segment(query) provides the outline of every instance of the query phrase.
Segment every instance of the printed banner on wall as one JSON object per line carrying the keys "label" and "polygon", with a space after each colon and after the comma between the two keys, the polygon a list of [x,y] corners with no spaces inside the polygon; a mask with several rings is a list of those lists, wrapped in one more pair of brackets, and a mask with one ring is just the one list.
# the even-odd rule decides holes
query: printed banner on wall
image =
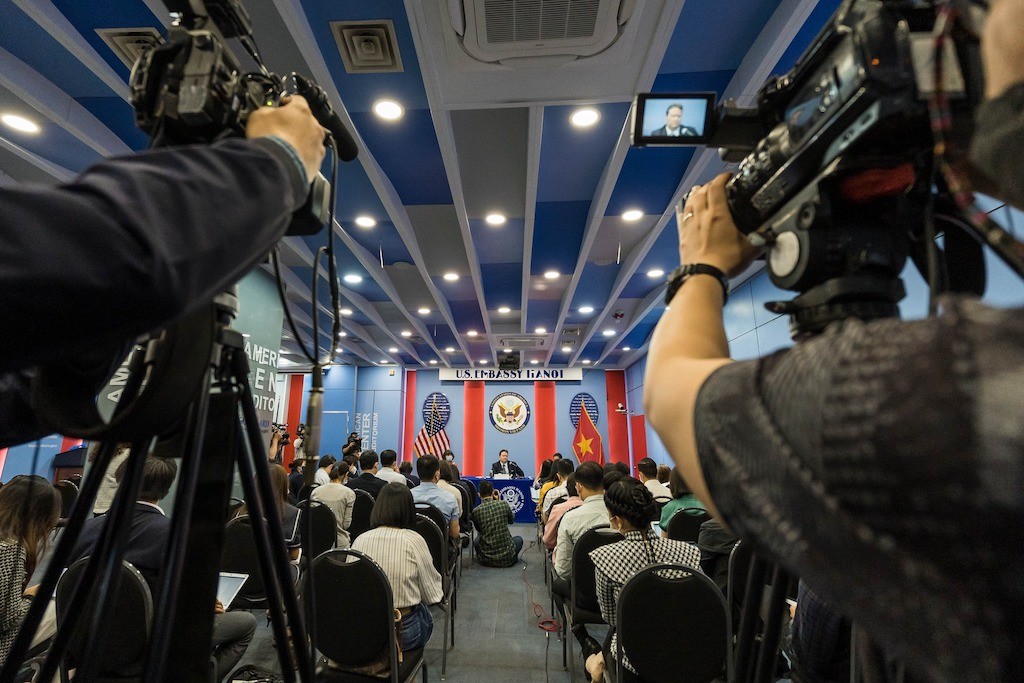
{"label": "printed banner on wall", "polygon": [[517,370],[440,368],[438,372],[441,381],[541,381],[545,380],[554,381],[581,381],[583,377],[583,368],[547,369],[521,369]]}

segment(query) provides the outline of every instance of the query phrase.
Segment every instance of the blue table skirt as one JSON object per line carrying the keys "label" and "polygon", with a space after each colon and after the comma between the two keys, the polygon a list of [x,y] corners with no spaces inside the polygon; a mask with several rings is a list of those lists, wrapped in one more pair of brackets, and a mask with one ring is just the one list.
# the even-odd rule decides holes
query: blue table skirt
{"label": "blue table skirt", "polygon": [[485,480],[490,482],[505,501],[509,503],[514,513],[514,519],[516,523],[536,523],[536,517],[535,510],[536,504],[531,495],[533,479],[515,479],[499,480],[486,477],[463,476],[462,478],[470,480],[478,487],[480,482]]}

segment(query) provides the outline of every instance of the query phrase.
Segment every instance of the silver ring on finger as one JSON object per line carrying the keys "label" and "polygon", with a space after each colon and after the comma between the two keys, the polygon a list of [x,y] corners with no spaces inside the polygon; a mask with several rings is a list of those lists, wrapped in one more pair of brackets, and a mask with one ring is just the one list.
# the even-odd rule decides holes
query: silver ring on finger
{"label": "silver ring on finger", "polygon": [[683,224],[694,217],[694,212],[690,211],[685,214],[683,218]]}

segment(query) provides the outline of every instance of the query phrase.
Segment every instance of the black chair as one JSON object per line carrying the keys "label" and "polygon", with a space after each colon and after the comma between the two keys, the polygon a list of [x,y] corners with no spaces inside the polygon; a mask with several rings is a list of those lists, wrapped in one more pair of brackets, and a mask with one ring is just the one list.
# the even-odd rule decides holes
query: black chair
{"label": "black chair", "polygon": [[731,620],[724,596],[714,583],[698,570],[678,564],[656,564],[647,567],[628,580],[619,593],[616,611],[617,650],[614,654],[616,662],[616,680],[623,680],[623,654],[641,679],[649,683],[702,683],[720,678],[725,671],[725,681],[732,681],[731,643],[732,639]]}
{"label": "black chair", "polygon": [[753,558],[753,548],[751,544],[738,541],[734,546],[729,558],[728,572],[727,599],[734,626],[738,628],[739,620],[745,598],[747,578]]}
{"label": "black chair", "polygon": [[585,531],[576,542],[573,549],[571,565],[571,577],[569,583],[569,601],[567,605],[562,601],[556,600],[562,613],[563,635],[563,667],[566,666],[567,653],[573,668],[573,679],[575,672],[575,657],[567,643],[574,625],[605,624],[597,598],[595,570],[589,553],[596,548],[622,540],[622,535],[603,524]]}
{"label": "black chair", "polygon": [[367,491],[355,489],[356,497],[353,505],[352,520],[349,529],[350,541],[354,541],[361,534],[371,528],[370,519],[375,500]]}
{"label": "black chair", "polygon": [[311,494],[312,490],[318,486],[315,484],[304,484],[300,489],[297,497],[297,501],[300,502],[308,500]]}
{"label": "black chair", "polygon": [[668,539],[696,543],[698,539],[701,524],[711,518],[707,512],[700,508],[684,508],[679,510],[670,518],[666,533]]}
{"label": "black chair", "polygon": [[[144,578],[129,562],[123,560],[116,599],[109,621],[104,625],[105,637],[101,651],[95,654],[99,659],[96,681],[102,683],[137,681],[141,679],[149,646],[153,616],[153,604],[149,588]],[[77,667],[84,659],[87,632],[92,615],[96,609],[95,598],[87,602],[72,634],[66,654],[60,666],[61,683],[68,683],[68,671]],[[55,603],[58,629],[67,618],[69,605],[77,589],[88,559],[86,556],[73,563],[60,578],[57,585]]]}
{"label": "black chair", "polygon": [[403,652],[403,661],[399,665],[397,643],[395,637],[393,594],[386,574],[373,560],[360,552],[349,549],[330,550],[314,558],[302,581],[303,614],[306,627],[313,638],[317,649],[326,658],[319,663],[317,680],[332,683],[347,683],[381,681],[379,677],[367,676],[340,670],[329,665],[327,659],[343,668],[364,666],[374,661],[386,650],[390,666],[388,680],[397,683],[412,681],[421,669],[424,683],[429,679],[422,648]]}
{"label": "black chair", "polygon": [[57,523],[58,528],[65,526],[78,497],[79,491],[78,487],[73,483],[67,480],[63,480],[52,484],[59,494],[61,499],[61,507],[60,518]]}
{"label": "black chair", "polygon": [[448,535],[449,523],[444,514],[436,507],[429,503],[421,502],[415,502],[415,510],[417,514],[423,514],[430,518],[447,537]]}
{"label": "black chair", "polygon": [[414,530],[423,537],[430,552],[434,567],[442,577],[442,601],[436,604],[444,613],[445,617],[443,643],[441,679],[446,676],[446,664],[449,639],[450,634],[451,648],[455,645],[454,605],[456,592],[454,585],[453,569],[448,558],[450,546],[447,531],[442,531],[432,519],[418,511],[414,523]]}
{"label": "black chair", "polygon": [[226,517],[226,521],[230,520],[237,516],[241,509],[245,505],[245,501],[236,497],[231,497],[228,504]]}
{"label": "black chair", "polygon": [[244,574],[249,575],[231,604],[235,607],[245,609],[258,609],[267,607],[267,598],[266,587],[260,566],[253,534],[251,518],[247,515],[241,515],[229,521],[226,526],[220,571]]}
{"label": "black chair", "polygon": [[[468,487],[462,480],[452,483],[460,492],[462,507],[462,514],[460,518],[460,532],[462,548],[469,548],[471,561],[473,556],[473,525],[471,515],[473,507],[473,495]],[[460,579],[461,577],[461,562],[459,568]]]}
{"label": "black chair", "polygon": [[[310,543],[309,550],[309,557],[303,559],[308,560],[336,547],[337,543],[337,519],[333,511],[326,505],[320,502],[306,500],[300,502],[297,507],[301,510],[300,519],[300,533],[305,549],[307,537]],[[311,536],[306,536],[311,530]]]}

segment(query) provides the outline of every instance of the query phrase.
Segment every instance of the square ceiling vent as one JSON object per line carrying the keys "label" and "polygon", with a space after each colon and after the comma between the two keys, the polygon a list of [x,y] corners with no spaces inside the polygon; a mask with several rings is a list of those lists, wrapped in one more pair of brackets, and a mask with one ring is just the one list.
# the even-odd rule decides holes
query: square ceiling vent
{"label": "square ceiling vent", "polygon": [[332,22],[331,27],[337,43],[347,73],[369,73],[400,72],[404,71],[392,20],[387,20]]}
{"label": "square ceiling vent", "polygon": [[136,28],[96,29],[97,33],[114,53],[129,69],[133,67],[139,56],[150,49],[163,42],[162,34],[154,27],[138,27]]}

